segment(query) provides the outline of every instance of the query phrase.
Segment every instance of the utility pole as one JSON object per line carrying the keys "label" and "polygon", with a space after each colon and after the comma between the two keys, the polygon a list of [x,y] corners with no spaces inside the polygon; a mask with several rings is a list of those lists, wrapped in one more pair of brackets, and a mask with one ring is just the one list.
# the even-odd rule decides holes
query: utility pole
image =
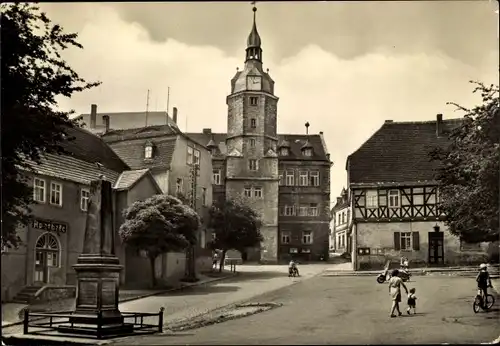
{"label": "utility pole", "polygon": [[[198,281],[196,274],[195,263],[196,265],[195,248],[196,244],[190,244],[186,251],[186,261],[185,276],[184,281],[190,282],[194,282]],[[192,167],[190,171],[191,179],[190,206],[196,213],[197,195],[197,180],[199,169],[198,163],[193,163]]]}

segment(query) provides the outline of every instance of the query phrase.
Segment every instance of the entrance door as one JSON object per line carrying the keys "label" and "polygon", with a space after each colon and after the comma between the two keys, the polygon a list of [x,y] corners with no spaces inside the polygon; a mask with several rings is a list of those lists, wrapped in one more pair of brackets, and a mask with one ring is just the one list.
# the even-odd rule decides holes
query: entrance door
{"label": "entrance door", "polygon": [[429,232],[428,235],[429,252],[429,256],[428,261],[430,265],[440,265],[444,264],[444,232]]}
{"label": "entrance door", "polygon": [[59,267],[59,252],[60,250],[59,243],[55,236],[49,233],[41,234],[36,243],[35,250],[35,260],[34,283],[49,283],[49,267]]}
{"label": "entrance door", "polygon": [[35,277],[34,279],[35,283],[48,283],[48,269],[47,252],[42,250],[37,249],[36,251],[35,272]]}

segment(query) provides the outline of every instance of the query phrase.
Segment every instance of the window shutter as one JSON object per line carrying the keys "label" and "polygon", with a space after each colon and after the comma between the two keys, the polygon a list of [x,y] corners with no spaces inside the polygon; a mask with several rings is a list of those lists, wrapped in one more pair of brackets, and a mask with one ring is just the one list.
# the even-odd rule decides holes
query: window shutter
{"label": "window shutter", "polygon": [[395,250],[399,250],[401,249],[400,242],[400,232],[394,232],[394,246]]}
{"label": "window shutter", "polygon": [[413,250],[418,251],[420,250],[419,237],[419,232],[412,232],[412,234]]}

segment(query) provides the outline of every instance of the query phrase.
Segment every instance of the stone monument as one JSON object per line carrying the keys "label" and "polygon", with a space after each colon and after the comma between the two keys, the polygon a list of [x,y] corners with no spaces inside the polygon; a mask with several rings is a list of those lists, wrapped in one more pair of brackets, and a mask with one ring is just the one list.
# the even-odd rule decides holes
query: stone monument
{"label": "stone monument", "polygon": [[111,182],[101,179],[91,181],[91,196],[87,214],[83,250],[74,266],[77,275],[76,308],[70,319],[71,326],[59,326],[60,331],[80,332],[87,334],[98,334],[103,335],[129,333],[133,331],[133,324],[123,324],[123,317],[118,308],[119,298],[119,275],[124,266],[119,265],[119,260],[115,253],[115,235],[113,205],[113,195]]}

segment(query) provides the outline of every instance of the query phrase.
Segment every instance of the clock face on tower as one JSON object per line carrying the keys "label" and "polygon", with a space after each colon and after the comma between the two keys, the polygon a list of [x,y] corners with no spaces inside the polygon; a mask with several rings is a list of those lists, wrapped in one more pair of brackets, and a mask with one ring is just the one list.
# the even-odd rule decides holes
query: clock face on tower
{"label": "clock face on tower", "polygon": [[262,77],[260,76],[248,76],[247,79],[247,89],[250,90],[261,90],[262,88]]}

